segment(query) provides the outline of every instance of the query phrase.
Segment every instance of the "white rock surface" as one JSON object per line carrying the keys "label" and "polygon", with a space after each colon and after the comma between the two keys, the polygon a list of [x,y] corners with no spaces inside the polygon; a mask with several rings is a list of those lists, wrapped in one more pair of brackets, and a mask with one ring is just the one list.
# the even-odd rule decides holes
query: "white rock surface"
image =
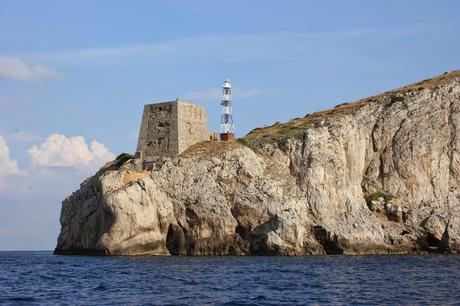
{"label": "white rock surface", "polygon": [[[336,253],[340,254],[403,253],[426,250],[460,252],[460,206],[459,202],[460,162],[460,84],[457,72],[447,80],[385,94],[356,105],[341,107],[313,124],[308,124],[314,116],[300,119],[303,136],[278,139],[250,134],[246,139],[257,139],[259,144],[254,150],[241,144],[204,143],[176,158],[167,160],[159,169],[151,172],[136,171],[129,163],[116,170],[111,164],[83,183],[80,189],[63,201],[61,216],[62,227],[56,250],[59,254],[75,253],[120,255],[143,254],[219,255],[236,254],[265,254],[298,255]],[[377,192],[395,196],[388,204],[377,198],[367,206],[365,198]]]}

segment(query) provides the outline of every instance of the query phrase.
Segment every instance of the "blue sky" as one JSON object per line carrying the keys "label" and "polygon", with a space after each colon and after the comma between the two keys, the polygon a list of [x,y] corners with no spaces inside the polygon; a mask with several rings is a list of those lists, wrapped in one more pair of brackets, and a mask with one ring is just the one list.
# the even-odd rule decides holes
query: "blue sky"
{"label": "blue sky", "polygon": [[58,235],[61,200],[78,187],[79,183],[107,160],[122,152],[134,152],[144,103],[180,98],[205,105],[208,111],[210,127],[217,131],[220,114],[218,93],[224,80],[230,76],[234,90],[234,115],[237,135],[242,136],[253,128],[301,116],[459,68],[460,30],[460,1],[257,1],[58,1],[4,1],[0,5],[0,143],[0,250],[53,249]]}

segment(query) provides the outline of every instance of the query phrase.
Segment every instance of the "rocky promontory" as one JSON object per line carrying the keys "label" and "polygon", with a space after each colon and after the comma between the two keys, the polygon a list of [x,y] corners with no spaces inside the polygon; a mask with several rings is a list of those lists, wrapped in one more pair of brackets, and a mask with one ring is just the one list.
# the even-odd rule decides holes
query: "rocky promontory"
{"label": "rocky promontory", "polygon": [[63,201],[60,220],[62,226],[55,254],[72,254],[138,255],[142,254],[183,255],[260,255],[361,254],[426,252],[460,253],[460,70],[352,103],[344,103],[332,109],[252,131],[237,142],[204,142],[194,145],[177,157],[164,159],[160,165],[151,171],[145,171],[129,155],[121,155],[82,183],[79,189]]}

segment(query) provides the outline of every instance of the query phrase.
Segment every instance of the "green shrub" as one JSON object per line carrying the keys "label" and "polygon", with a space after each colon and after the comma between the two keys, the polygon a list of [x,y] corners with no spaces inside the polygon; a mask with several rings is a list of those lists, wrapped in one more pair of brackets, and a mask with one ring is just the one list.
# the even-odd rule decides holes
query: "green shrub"
{"label": "green shrub", "polygon": [[237,142],[250,148],[254,151],[258,151],[264,143],[271,143],[277,145],[281,150],[286,151],[287,149],[287,144],[290,139],[302,140],[304,136],[305,131],[305,127],[293,126],[285,126],[280,130],[273,134],[269,134],[257,137],[243,138],[237,139]]}
{"label": "green shrub", "polygon": [[389,193],[387,193],[382,191],[378,191],[376,192],[365,196],[366,203],[369,205],[370,205],[372,201],[379,200],[377,199],[382,198],[386,201],[384,202],[388,202],[395,198],[395,196]]}
{"label": "green shrub", "polygon": [[116,157],[114,167],[117,168],[121,167],[121,166],[129,160],[134,158],[134,156],[130,154],[126,153],[121,153]]}
{"label": "green shrub", "polygon": [[256,151],[259,147],[260,149],[260,142],[258,138],[241,138],[237,139],[237,142],[248,147],[254,151]]}
{"label": "green shrub", "polygon": [[296,126],[291,126],[289,127],[288,127],[284,134],[286,136],[289,138],[302,139],[304,132],[304,128]]}
{"label": "green shrub", "polygon": [[393,95],[391,96],[390,97],[390,102],[393,103],[403,101],[406,99],[403,96]]}

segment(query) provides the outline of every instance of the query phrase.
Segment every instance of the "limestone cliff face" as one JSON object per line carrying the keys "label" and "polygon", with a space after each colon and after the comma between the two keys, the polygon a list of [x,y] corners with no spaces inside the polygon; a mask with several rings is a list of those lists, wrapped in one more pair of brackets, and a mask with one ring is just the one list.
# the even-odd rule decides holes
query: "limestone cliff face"
{"label": "limestone cliff face", "polygon": [[253,131],[240,141],[232,143],[206,142],[193,146],[177,158],[166,159],[160,168],[148,172],[140,170],[133,159],[120,166],[113,162],[83,183],[80,189],[63,201],[60,221],[62,226],[55,252],[60,254],[73,253],[120,255],[137,254],[212,255],[245,254],[277,254],[282,255],[400,253],[424,251],[460,252],[460,72],[457,71],[390,92],[353,103],[340,105],[334,109]]}

